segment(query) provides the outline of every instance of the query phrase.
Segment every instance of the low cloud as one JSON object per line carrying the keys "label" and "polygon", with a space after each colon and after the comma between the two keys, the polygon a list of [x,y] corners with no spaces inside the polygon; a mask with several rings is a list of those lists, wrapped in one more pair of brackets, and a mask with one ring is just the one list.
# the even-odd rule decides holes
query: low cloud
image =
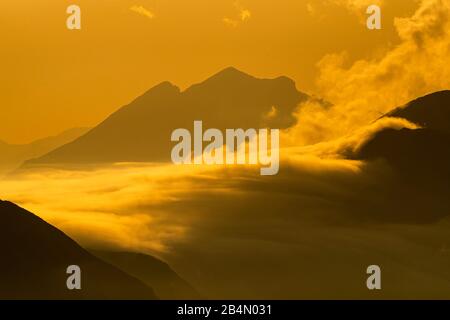
{"label": "low cloud", "polygon": [[[298,144],[298,137],[304,139],[300,144],[305,146],[293,149],[301,150],[301,153],[307,155],[314,155],[323,159],[329,158],[334,159],[342,159],[356,154],[361,148],[365,144],[369,141],[379,132],[389,128],[399,130],[403,128],[412,129],[417,129],[421,127],[402,118],[384,117],[366,126],[361,127],[350,134],[332,140],[320,139],[316,132],[307,132],[312,129],[307,126],[296,126],[283,132],[283,140],[285,145],[294,145]],[[319,115],[326,118],[326,110]],[[315,117],[318,117],[319,111],[315,110]],[[308,108],[308,104],[304,107]]]}
{"label": "low cloud", "polygon": [[[355,298],[370,297],[356,276],[374,261],[386,269],[385,277],[392,278],[392,287],[383,289],[383,297],[415,297],[445,297],[450,256],[443,248],[450,242],[445,226],[449,223],[448,212],[426,204],[449,202],[447,194],[441,199],[433,193],[414,189],[396,182],[395,175],[386,164],[341,159],[321,158],[322,153],[290,148],[282,151],[281,171],[277,176],[261,177],[256,166],[190,166],[123,164],[80,170],[33,169],[1,181],[0,188],[1,197],[17,203],[55,225],[85,246],[145,252],[160,256],[199,290],[210,298]],[[334,272],[328,277],[328,264],[332,264]],[[427,238],[426,245],[420,244],[422,236]],[[283,292],[276,291],[281,285]]]}

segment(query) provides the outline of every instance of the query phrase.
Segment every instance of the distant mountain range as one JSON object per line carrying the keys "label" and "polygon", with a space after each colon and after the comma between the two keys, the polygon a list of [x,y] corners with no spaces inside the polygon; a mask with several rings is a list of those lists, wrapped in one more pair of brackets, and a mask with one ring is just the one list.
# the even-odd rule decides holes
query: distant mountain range
{"label": "distant mountain range", "polygon": [[170,139],[173,130],[179,128],[191,128],[194,120],[202,120],[205,127],[222,129],[231,128],[260,128],[268,126],[274,128],[287,128],[295,123],[293,112],[300,102],[304,101],[309,97],[296,89],[294,81],[286,77],[281,77],[274,79],[258,79],[233,68],[227,68],[201,83],[196,84],[181,92],[179,88],[168,82],[164,82],[154,87],[128,105],[121,108],[83,136],[42,156],[27,162],[27,166],[34,165],[62,163],[82,163],[141,162],[163,162],[170,161],[170,154],[173,144]]}
{"label": "distant mountain range", "polygon": [[44,155],[54,149],[74,140],[87,132],[90,128],[74,128],[63,132],[59,135],[37,140],[28,144],[10,144],[0,141],[0,176],[5,173],[18,167],[26,160]]}
{"label": "distant mountain range", "polygon": [[[188,298],[193,299],[199,296],[197,292],[174,272],[162,261],[147,255],[131,253],[99,252],[90,253],[84,249],[62,232],[31,213],[10,202],[0,200],[0,248],[2,259],[0,266],[0,299],[153,299],[160,298],[173,299]],[[66,270],[69,265],[78,265],[81,269],[81,290],[68,290],[66,286],[67,277]]]}
{"label": "distant mountain range", "polygon": [[[191,128],[194,120],[202,120],[205,127],[222,129],[231,128],[259,128],[263,127],[288,128],[296,122],[293,113],[299,104],[311,97],[296,89],[294,82],[285,76],[272,79],[258,79],[231,67],[221,71],[208,79],[181,92],[179,88],[168,82],[164,82],[152,88],[129,104],[121,108],[91,130],[45,154],[26,161],[24,167],[60,164],[97,164],[119,162],[170,162],[170,154],[173,144],[170,140],[171,132],[177,128]],[[440,91],[415,100],[402,107],[395,109],[385,116],[404,118],[423,127],[419,130],[404,129],[400,131],[389,129],[380,132],[353,157],[363,159],[381,157],[389,160],[393,163],[401,157],[413,157],[419,161],[420,155],[429,154],[438,150],[443,156],[446,152],[441,148],[450,133],[449,116],[450,91]],[[30,158],[29,153],[20,158]],[[409,145],[412,150],[404,150]],[[412,149],[416,150],[419,154],[414,154]],[[0,142],[0,152],[3,150]]]}

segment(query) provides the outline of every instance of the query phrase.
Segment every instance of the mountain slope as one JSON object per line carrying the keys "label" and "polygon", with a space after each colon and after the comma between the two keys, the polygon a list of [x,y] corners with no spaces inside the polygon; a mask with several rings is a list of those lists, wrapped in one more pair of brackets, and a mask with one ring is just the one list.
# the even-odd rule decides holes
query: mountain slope
{"label": "mountain slope", "polygon": [[258,79],[232,68],[227,68],[201,83],[194,85],[182,92],[175,86],[168,82],[164,82],[154,87],[128,105],[123,107],[82,137],[43,156],[27,163],[29,165],[64,163],[101,163],[127,161],[138,161],[161,162],[170,161],[170,152],[174,144],[170,139],[172,131],[178,128],[192,129],[194,120],[202,120],[205,128],[259,128],[267,126],[278,128],[286,128],[294,123],[293,111],[301,101],[307,100],[307,96],[297,90],[293,81],[285,77],[273,79]]}
{"label": "mountain slope", "polygon": [[413,130],[404,128],[400,130],[390,129],[385,129],[379,132],[358,151],[356,158],[372,162],[381,160],[388,164],[392,170],[393,180],[383,188],[387,196],[383,201],[391,204],[392,209],[396,206],[397,217],[391,217],[402,219],[401,215],[410,216],[415,221],[428,222],[435,221],[447,215],[450,210],[450,204],[448,197],[450,190],[450,91],[443,91],[431,94],[413,101],[403,107],[396,109],[387,115],[388,116],[404,118],[422,126],[424,128]]}
{"label": "mountain slope", "polygon": [[72,128],[56,136],[40,139],[28,144],[14,145],[16,144],[10,144],[0,141],[0,175],[8,171],[16,168],[26,160],[42,156],[54,149],[72,141],[86,133],[90,128]]}
{"label": "mountain slope", "polygon": [[[93,256],[60,231],[31,213],[9,202],[0,201],[0,249],[2,260],[0,267],[0,299],[152,299],[156,298],[153,290],[135,278]],[[81,290],[68,290],[66,286],[67,275],[66,270],[69,265],[78,265],[81,269]]]}
{"label": "mountain slope", "polygon": [[404,118],[425,128],[450,134],[450,90],[446,90],[444,91],[436,92],[417,99],[409,103],[405,106],[395,109],[386,116]]}
{"label": "mountain slope", "polygon": [[144,282],[146,284],[152,287],[159,298],[172,300],[177,299],[199,299],[202,297],[187,282],[180,277],[165,263],[151,256],[139,253],[123,252],[113,252],[93,250],[91,252],[96,256]]}
{"label": "mountain slope", "polygon": [[435,168],[434,163],[440,167],[444,167],[443,161],[450,157],[450,91],[441,91],[417,99],[400,108],[395,109],[386,115],[390,117],[399,117],[420,125],[421,129],[413,130],[404,128],[400,130],[386,129],[379,132],[369,141],[363,146],[359,152],[358,157],[364,159],[369,159],[382,158],[386,159],[392,164],[399,167],[407,168],[411,168],[420,166],[421,171]]}

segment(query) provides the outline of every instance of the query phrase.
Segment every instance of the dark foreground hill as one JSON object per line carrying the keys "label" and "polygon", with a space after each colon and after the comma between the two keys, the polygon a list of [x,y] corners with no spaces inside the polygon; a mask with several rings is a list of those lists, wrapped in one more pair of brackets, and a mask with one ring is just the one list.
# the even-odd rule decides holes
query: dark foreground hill
{"label": "dark foreground hill", "polygon": [[[31,213],[10,202],[0,201],[0,249],[1,253],[0,274],[0,299],[155,299],[156,297],[152,289],[135,278],[90,254],[62,232]],[[68,290],[66,284],[67,277],[66,270],[69,265],[78,265],[81,269],[81,290]]]}
{"label": "dark foreground hill", "polygon": [[149,255],[139,253],[123,252],[115,252],[92,250],[91,252],[98,257],[124,271],[128,274],[134,276],[153,288],[157,296],[161,299],[167,299],[171,300],[178,299],[185,299],[189,300],[202,298],[198,292],[189,284],[172,270],[169,265]]}
{"label": "dark foreground hill", "polygon": [[217,128],[223,130],[227,128],[262,128],[268,126],[274,128],[287,128],[295,123],[293,112],[299,103],[307,99],[307,95],[297,91],[294,81],[286,77],[271,79],[259,79],[232,68],[227,68],[201,83],[192,86],[184,91],[168,82],[164,82],[154,87],[127,105],[119,109],[96,127],[81,137],[41,157],[27,162],[27,166],[49,164],[88,164],[119,162],[163,162],[170,161],[170,152],[174,144],[171,140],[171,132],[178,128],[186,128],[192,130],[194,120],[202,120],[205,128]]}

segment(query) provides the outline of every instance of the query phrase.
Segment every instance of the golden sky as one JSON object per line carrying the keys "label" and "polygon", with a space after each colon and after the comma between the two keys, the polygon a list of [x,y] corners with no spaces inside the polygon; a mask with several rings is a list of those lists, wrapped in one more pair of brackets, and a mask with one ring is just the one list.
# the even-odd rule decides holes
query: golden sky
{"label": "golden sky", "polygon": [[[161,81],[168,80],[183,88],[200,81],[228,66],[233,66],[258,77],[288,76],[295,80],[299,90],[314,93],[318,62],[326,55],[346,51],[349,56],[349,63],[358,59],[375,57],[388,47],[401,41],[394,28],[394,17],[410,16],[417,7],[417,2],[409,0],[383,1],[383,30],[372,32],[365,27],[364,15],[368,0],[307,0],[303,1],[283,0],[272,1],[249,0],[163,0],[81,0],[75,1],[57,0],[17,0],[0,2],[0,36],[2,40],[0,55],[1,118],[0,139],[12,143],[24,143],[61,132],[72,127],[94,126],[112,112]],[[71,4],[80,5],[82,12],[82,31],[69,31],[66,27],[66,8]]]}

